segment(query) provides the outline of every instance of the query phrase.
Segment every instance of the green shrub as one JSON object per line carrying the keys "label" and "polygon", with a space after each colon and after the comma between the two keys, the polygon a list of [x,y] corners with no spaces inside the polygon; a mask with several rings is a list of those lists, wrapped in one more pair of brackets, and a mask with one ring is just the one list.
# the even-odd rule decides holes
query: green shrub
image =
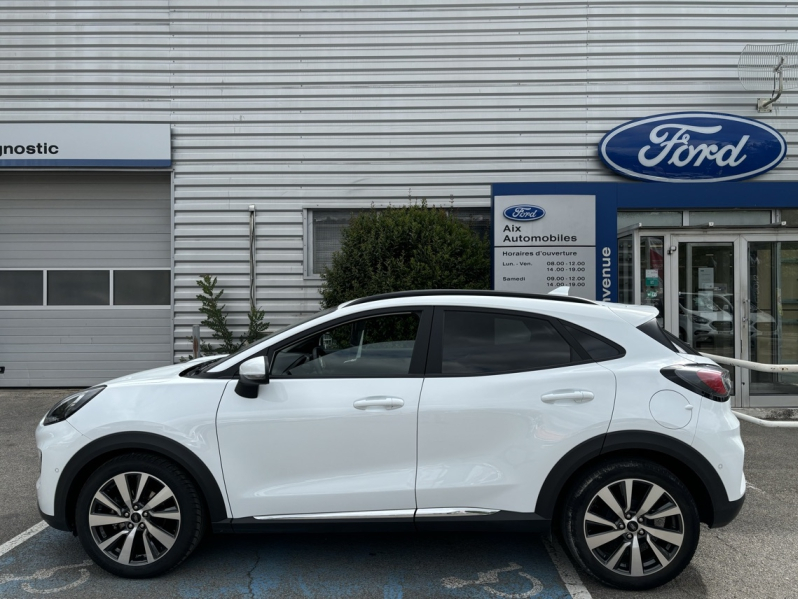
{"label": "green shrub", "polygon": [[418,204],[377,210],[373,209],[354,216],[342,235],[342,248],[333,255],[331,266],[324,269],[322,276],[324,280],[321,290],[323,307],[330,307],[352,299],[376,294],[417,289],[488,289],[490,272],[489,243],[472,232],[466,224],[458,220],[452,210],[427,206],[426,200]]}
{"label": "green shrub", "polygon": [[[221,355],[233,353],[242,347],[265,337],[269,324],[263,322],[265,311],[257,309],[253,304],[248,314],[248,328],[245,334],[241,335],[235,340],[233,332],[229,329],[224,305],[220,305],[220,300],[225,290],[216,291],[217,278],[205,275],[196,282],[202,292],[195,297],[201,302],[200,312],[206,316],[200,324],[210,329],[216,344],[203,342],[200,346],[200,352],[202,356],[215,355]],[[193,359],[192,355],[187,359]]]}

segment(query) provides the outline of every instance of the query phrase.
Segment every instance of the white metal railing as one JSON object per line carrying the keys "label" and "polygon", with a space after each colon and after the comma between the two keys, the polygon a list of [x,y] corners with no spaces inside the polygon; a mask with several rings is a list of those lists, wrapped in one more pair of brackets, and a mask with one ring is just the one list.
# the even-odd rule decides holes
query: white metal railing
{"label": "white metal railing", "polygon": [[702,352],[702,355],[715,361],[722,364],[727,364],[761,372],[778,373],[798,373],[798,364],[766,364],[720,356]]}
{"label": "white metal railing", "polygon": [[[702,355],[719,363],[742,367],[747,369],[761,372],[776,373],[798,373],[798,364],[766,364],[731,358],[706,353],[702,353]],[[777,428],[798,428],[798,421],[776,421],[760,419],[737,411],[732,411],[738,419],[754,423],[764,427]]]}

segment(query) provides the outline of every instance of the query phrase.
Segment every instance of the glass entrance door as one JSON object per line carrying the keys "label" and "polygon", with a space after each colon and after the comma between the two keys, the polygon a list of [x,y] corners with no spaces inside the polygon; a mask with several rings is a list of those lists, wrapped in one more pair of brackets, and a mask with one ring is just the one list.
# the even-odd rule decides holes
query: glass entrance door
{"label": "glass entrance door", "polygon": [[[766,241],[768,240],[746,239],[746,260],[747,298],[743,305],[742,319],[746,322],[748,334],[744,359],[767,364],[798,364],[798,241]],[[746,373],[750,407],[798,406],[798,374],[767,373],[752,371]]]}
{"label": "glass entrance door", "polygon": [[[665,273],[667,304],[665,327],[703,353],[769,364],[798,364],[798,238],[780,232],[753,234],[707,233],[699,235],[689,235],[675,232],[662,236],[671,251]],[[798,407],[798,374],[765,373],[727,365],[734,382],[733,406],[738,407]]]}
{"label": "glass entrance door", "polygon": [[[677,250],[678,270],[673,279],[676,283],[676,296],[672,302],[673,312],[668,328],[681,339],[703,353],[732,358],[741,358],[741,352],[734,339],[739,338],[740,323],[734,317],[740,312],[739,261],[739,240],[730,237],[725,239],[693,241],[677,239]],[[728,367],[734,384],[735,398],[739,401],[742,391],[738,373],[735,368]]]}

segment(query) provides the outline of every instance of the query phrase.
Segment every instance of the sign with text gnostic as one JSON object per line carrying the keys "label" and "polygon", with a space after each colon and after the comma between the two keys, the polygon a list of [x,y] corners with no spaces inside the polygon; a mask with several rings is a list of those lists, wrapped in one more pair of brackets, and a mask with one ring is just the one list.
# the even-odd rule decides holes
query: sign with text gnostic
{"label": "sign with text gnostic", "polygon": [[493,215],[493,288],[497,290],[526,293],[545,294],[561,286],[569,286],[569,295],[596,299],[595,210],[595,196],[551,195],[532,195],[494,196]]}
{"label": "sign with text gnostic", "polygon": [[624,176],[643,180],[665,182],[722,182],[751,178],[776,167],[786,155],[787,145],[783,136],[773,128],[759,121],[733,115],[702,112],[686,112],[659,115],[628,122],[607,133],[599,144],[600,157],[609,168]]}
{"label": "sign with text gnostic", "polygon": [[97,167],[120,168],[167,168],[171,166],[171,128],[169,124],[106,123],[18,123],[14,124],[0,124],[0,167]]}

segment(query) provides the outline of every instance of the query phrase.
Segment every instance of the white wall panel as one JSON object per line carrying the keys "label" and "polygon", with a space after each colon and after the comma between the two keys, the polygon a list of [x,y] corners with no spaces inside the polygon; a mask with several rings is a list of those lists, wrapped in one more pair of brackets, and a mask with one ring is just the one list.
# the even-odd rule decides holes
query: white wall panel
{"label": "white wall panel", "polygon": [[[248,205],[257,205],[258,299],[276,328],[317,306],[317,281],[303,279],[303,208],[365,207],[405,202],[409,196],[462,206],[488,206],[491,182],[617,181],[599,161],[595,146],[606,131],[631,118],[681,110],[716,110],[764,120],[785,134],[789,144],[798,143],[798,94],[787,92],[773,114],[759,116],[754,109],[757,94],[745,91],[736,80],[737,57],[746,43],[776,43],[794,40],[798,29],[798,1],[755,1],[581,0],[508,2],[479,0],[387,0],[298,0],[291,3],[238,0],[233,4],[219,0],[71,1],[16,0],[0,2],[0,122],[167,122],[172,123],[175,209],[176,350],[187,351],[190,325],[198,321],[195,279],[204,273],[220,276],[234,324],[243,324],[248,282]],[[785,161],[762,180],[798,180],[798,163],[791,148]]]}

